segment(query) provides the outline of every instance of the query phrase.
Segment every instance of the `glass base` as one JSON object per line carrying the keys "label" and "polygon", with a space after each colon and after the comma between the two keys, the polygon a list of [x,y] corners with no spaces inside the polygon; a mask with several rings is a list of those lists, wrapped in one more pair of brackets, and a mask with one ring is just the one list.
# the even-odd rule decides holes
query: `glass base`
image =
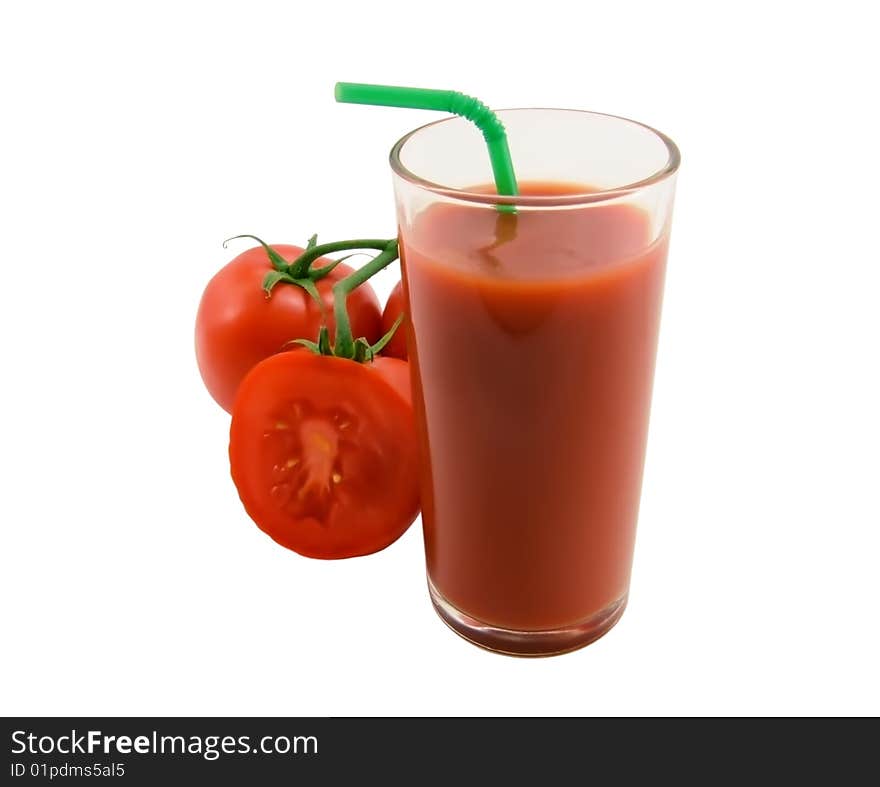
{"label": "glass base", "polygon": [[483,622],[468,615],[449,602],[436,588],[428,577],[430,596],[435,610],[444,623],[456,633],[473,644],[494,652],[521,657],[536,657],[558,655],[579,649],[594,642],[605,634],[615,625],[622,615],[627,603],[626,594],[593,616],[563,628],[529,631],[524,631],[501,628]]}

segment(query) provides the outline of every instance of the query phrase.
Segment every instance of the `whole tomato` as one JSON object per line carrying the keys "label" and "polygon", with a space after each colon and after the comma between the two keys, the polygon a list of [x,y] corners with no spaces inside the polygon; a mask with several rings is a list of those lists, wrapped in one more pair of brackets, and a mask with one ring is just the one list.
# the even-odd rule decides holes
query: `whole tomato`
{"label": "whole tomato", "polygon": [[[353,269],[340,263],[314,285],[324,305],[324,315],[315,299],[301,286],[281,280],[268,293],[263,287],[265,276],[275,269],[266,248],[258,246],[239,254],[213,277],[203,293],[197,314],[195,336],[197,361],[202,378],[209,392],[221,407],[231,413],[237,390],[243,378],[257,363],[274,354],[291,349],[289,342],[296,339],[315,339],[322,323],[326,322],[332,339],[335,335],[332,292],[333,284],[351,273]],[[381,336],[381,313],[377,297],[369,284],[362,284],[348,298],[347,303],[353,335],[374,342]],[[277,244],[270,247],[287,262],[293,262],[305,249],[293,245]],[[317,269],[333,262],[325,258],[314,261],[312,268]]]}
{"label": "whole tomato", "polygon": [[[395,322],[405,310],[405,300],[402,282],[398,282],[390,294],[382,315],[382,335],[391,329]],[[398,327],[392,338],[382,351],[383,355],[407,361],[406,328],[406,316],[403,321]]]}

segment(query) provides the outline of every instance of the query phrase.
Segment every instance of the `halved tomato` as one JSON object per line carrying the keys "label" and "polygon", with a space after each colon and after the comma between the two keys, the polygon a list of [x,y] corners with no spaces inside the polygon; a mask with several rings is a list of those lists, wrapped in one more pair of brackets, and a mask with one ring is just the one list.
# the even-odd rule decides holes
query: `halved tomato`
{"label": "halved tomato", "polygon": [[396,359],[379,357],[366,363],[315,354],[303,349],[273,355],[256,365],[243,380],[235,400],[230,436],[231,473],[246,511],[257,525],[280,544],[308,557],[341,558],[373,553],[391,544],[408,528],[419,512],[417,453],[407,363]]}

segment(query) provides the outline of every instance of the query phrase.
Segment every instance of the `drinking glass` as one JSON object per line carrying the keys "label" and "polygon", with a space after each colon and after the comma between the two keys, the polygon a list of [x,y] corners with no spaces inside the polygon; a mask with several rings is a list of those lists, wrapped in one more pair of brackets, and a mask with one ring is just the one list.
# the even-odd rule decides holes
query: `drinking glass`
{"label": "drinking glass", "polygon": [[626,606],[637,521],[663,286],[679,152],[669,137],[636,121],[592,112],[554,109],[513,109],[497,113],[506,128],[521,193],[516,197],[497,197],[484,141],[472,125],[458,117],[432,123],[403,136],[391,153],[408,321],[406,325],[421,462],[422,513],[429,592],[437,613],[459,635],[488,649],[518,655],[548,655],[576,649],[602,636],[617,622]]}

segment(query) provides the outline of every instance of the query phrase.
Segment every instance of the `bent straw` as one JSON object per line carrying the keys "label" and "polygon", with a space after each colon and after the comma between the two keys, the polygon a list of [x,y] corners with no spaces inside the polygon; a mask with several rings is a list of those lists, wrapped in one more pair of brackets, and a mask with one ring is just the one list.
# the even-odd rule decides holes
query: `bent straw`
{"label": "bent straw", "polygon": [[432,110],[448,112],[464,117],[474,123],[482,133],[487,145],[497,191],[499,195],[514,196],[519,194],[504,126],[492,110],[476,98],[455,91],[354,83],[338,82],[335,87],[335,97],[337,102]]}

